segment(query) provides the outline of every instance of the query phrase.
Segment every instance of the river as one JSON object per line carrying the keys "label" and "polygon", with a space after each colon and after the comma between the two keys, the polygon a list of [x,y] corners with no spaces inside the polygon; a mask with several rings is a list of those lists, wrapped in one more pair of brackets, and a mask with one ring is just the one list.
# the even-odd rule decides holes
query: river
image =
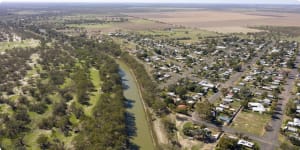
{"label": "river", "polygon": [[120,72],[119,72],[122,77],[122,81],[124,86],[124,95],[126,99],[126,120],[127,132],[130,138],[130,145],[131,145],[130,149],[135,150],[154,150],[154,144],[152,139],[151,132],[150,128],[147,122],[146,114],[144,109],[142,99],[139,93],[139,89],[136,81],[133,74],[131,72],[129,67],[125,64],[119,61],[117,61],[120,67]]}

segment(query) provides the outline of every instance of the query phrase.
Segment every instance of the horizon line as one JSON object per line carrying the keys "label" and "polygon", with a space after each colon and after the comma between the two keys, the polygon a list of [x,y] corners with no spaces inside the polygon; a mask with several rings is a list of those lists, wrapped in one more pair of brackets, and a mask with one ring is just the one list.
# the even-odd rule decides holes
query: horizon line
{"label": "horizon line", "polygon": [[18,1],[9,1],[11,2],[4,1],[0,2],[0,4],[19,3],[25,3],[48,4],[209,4],[218,5],[218,4],[222,5],[226,4],[231,5],[300,5],[300,3],[246,3],[226,3],[208,2],[54,2],[48,1],[44,2],[26,1],[22,2]]}

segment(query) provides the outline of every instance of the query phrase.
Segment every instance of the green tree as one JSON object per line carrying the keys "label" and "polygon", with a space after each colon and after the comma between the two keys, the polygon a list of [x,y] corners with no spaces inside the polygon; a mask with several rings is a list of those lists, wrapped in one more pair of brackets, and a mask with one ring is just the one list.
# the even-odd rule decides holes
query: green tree
{"label": "green tree", "polygon": [[50,144],[49,139],[46,135],[42,134],[38,137],[37,142],[39,144],[40,148],[44,150],[44,149],[48,149],[50,147],[51,143]]}
{"label": "green tree", "polygon": [[206,100],[205,100],[201,102],[196,104],[196,111],[198,114],[200,118],[207,120],[213,120],[214,118],[213,114],[212,112],[214,108],[213,105]]}

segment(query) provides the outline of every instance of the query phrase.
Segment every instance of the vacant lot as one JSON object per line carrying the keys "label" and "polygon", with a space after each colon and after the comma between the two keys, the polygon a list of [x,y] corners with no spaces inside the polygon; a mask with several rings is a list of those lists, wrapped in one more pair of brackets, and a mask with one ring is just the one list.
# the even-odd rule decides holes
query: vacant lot
{"label": "vacant lot", "polygon": [[285,26],[300,26],[300,14],[292,13],[263,12],[235,11],[236,12],[230,11],[171,11],[169,12],[164,12],[156,13],[158,12],[142,13],[127,13],[127,15],[159,21],[180,26],[180,25],[190,27],[195,27],[213,31],[221,32],[225,33],[232,32],[254,32],[259,30],[251,29],[246,27],[253,26],[270,25]]}
{"label": "vacant lot", "polygon": [[270,116],[265,114],[261,114],[250,112],[242,112],[244,111],[240,112],[235,120],[232,125],[232,127],[241,131],[245,131],[253,134],[260,135],[262,136],[264,133],[264,129],[265,125],[269,122],[270,118]]}

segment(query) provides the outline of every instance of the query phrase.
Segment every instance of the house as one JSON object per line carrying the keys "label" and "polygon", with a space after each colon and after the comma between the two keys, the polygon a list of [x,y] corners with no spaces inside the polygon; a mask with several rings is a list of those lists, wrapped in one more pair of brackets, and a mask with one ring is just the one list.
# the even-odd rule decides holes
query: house
{"label": "house", "polygon": [[252,109],[253,112],[257,112],[261,113],[261,114],[265,112],[266,110],[262,104],[260,103],[249,102],[248,105],[248,107]]}
{"label": "house", "polygon": [[224,108],[220,107],[216,107],[216,111],[223,112],[224,110]]}
{"label": "house", "polygon": [[296,112],[299,113],[300,113],[300,105],[298,103],[296,107]]}
{"label": "house", "polygon": [[252,76],[248,76],[244,78],[243,81],[248,82],[253,80],[253,77]]}
{"label": "house", "polygon": [[176,97],[176,94],[173,92],[168,92],[167,95],[172,97]]}
{"label": "house", "polygon": [[277,53],[281,51],[279,49],[275,49],[275,48],[270,52],[273,53]]}
{"label": "house", "polygon": [[222,108],[227,109],[231,108],[227,105],[221,104],[219,106]]}
{"label": "house", "polygon": [[170,78],[172,76],[168,74],[166,74],[165,73],[164,78]]}
{"label": "house", "polygon": [[289,121],[287,124],[287,126],[296,127],[300,127],[300,119],[298,118],[294,118],[292,123],[292,121]]}
{"label": "house", "polygon": [[214,88],[216,86],[213,84],[209,83],[206,81],[202,81],[198,83],[200,85],[204,87],[210,88]]}
{"label": "house", "polygon": [[251,148],[254,146],[254,143],[241,139],[238,141],[238,145],[241,145]]}
{"label": "house", "polygon": [[234,93],[238,93],[240,90],[241,89],[235,87],[232,89]]}
{"label": "house", "polygon": [[266,99],[261,100],[258,102],[260,102],[267,105],[271,105],[272,101],[272,100],[266,98]]}
{"label": "house", "polygon": [[177,109],[183,110],[187,109],[187,106],[185,105],[179,105],[178,104]]}
{"label": "house", "polygon": [[189,104],[192,105],[196,103],[194,100],[190,100],[186,102]]}
{"label": "house", "polygon": [[284,131],[294,132],[294,133],[298,131],[298,129],[294,127],[286,126],[284,127]]}
{"label": "house", "polygon": [[272,91],[272,88],[267,86],[263,86],[262,89],[269,91]]}
{"label": "house", "polygon": [[227,48],[224,46],[216,46],[216,49],[222,49],[222,50]]}
{"label": "house", "polygon": [[241,82],[238,84],[241,86],[245,86],[245,83]]}
{"label": "house", "polygon": [[191,99],[195,100],[199,100],[201,97],[201,96],[197,94],[191,97],[193,98]]}
{"label": "house", "polygon": [[213,135],[212,134],[212,138],[216,140],[218,140],[222,134],[221,133],[217,133]]}
{"label": "house", "polygon": [[270,84],[276,85],[280,85],[280,81],[279,80],[275,80]]}
{"label": "house", "polygon": [[232,99],[233,97],[233,93],[231,93],[227,94],[228,95],[224,98]]}
{"label": "house", "polygon": [[226,103],[232,103],[234,100],[230,98],[225,98],[222,100]]}

